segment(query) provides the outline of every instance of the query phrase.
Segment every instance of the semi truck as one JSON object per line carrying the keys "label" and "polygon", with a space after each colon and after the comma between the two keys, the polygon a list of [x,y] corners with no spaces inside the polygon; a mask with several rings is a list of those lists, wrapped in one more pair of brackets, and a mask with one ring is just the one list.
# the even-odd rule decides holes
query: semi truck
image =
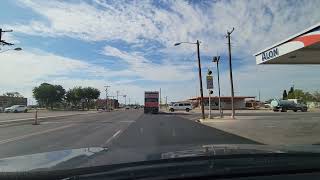
{"label": "semi truck", "polygon": [[274,112],[279,112],[277,111],[286,112],[287,110],[291,110],[295,112],[299,111],[306,112],[307,110],[307,106],[303,104],[299,103],[294,102],[296,101],[290,100],[283,100],[273,99],[275,100],[271,101],[271,105]]}
{"label": "semi truck", "polygon": [[159,112],[159,92],[157,91],[145,91],[145,98],[144,109],[144,113],[154,113],[154,114]]}

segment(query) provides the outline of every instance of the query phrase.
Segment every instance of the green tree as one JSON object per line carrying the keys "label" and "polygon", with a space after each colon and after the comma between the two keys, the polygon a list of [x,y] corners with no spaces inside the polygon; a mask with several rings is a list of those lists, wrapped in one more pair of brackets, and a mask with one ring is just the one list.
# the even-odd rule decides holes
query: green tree
{"label": "green tree", "polygon": [[315,97],[310,93],[309,92],[305,92],[304,97],[305,101],[307,102],[310,101],[308,102],[312,101],[315,101]]}
{"label": "green tree", "polygon": [[24,97],[18,92],[7,92],[3,94],[3,96],[14,97]]}
{"label": "green tree", "polygon": [[84,106],[85,104],[87,108],[89,111],[90,105],[91,103],[92,105],[92,100],[98,99],[100,95],[100,91],[98,89],[90,87],[83,87],[85,88],[80,87],[76,87],[67,91],[66,96],[66,101],[76,106],[78,106],[81,102],[82,108],[84,111]]}
{"label": "green tree", "polygon": [[83,97],[81,98],[85,99],[87,109],[89,110],[90,107],[88,106],[91,104],[92,100],[98,99],[100,95],[100,91],[98,89],[90,87],[87,87],[83,88]]}
{"label": "green tree", "polygon": [[75,87],[71,89],[69,89],[66,93],[66,101],[70,103],[75,106],[78,106],[83,96],[83,92],[82,87]]}
{"label": "green tree", "polygon": [[294,87],[292,87],[294,86],[290,87],[290,89],[288,93],[287,99],[295,99],[296,98],[294,92]]}
{"label": "green tree", "polygon": [[314,99],[315,100],[313,101],[320,102],[320,92],[319,91],[315,91],[312,95]]}
{"label": "green tree", "polygon": [[288,99],[288,95],[286,90],[284,90],[283,93],[283,100],[284,100]]}
{"label": "green tree", "polygon": [[44,106],[43,105],[47,108],[50,106],[52,110],[55,103],[59,103],[63,100],[65,93],[65,89],[60,85],[54,85],[47,83],[43,83],[39,86],[34,88],[33,91],[33,96],[37,101],[40,106]]}

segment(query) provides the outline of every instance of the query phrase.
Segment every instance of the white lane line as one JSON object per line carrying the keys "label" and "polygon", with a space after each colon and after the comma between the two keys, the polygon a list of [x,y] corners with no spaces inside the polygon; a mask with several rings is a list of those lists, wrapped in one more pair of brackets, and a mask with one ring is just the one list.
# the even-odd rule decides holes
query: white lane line
{"label": "white lane line", "polygon": [[121,130],[119,130],[114,134],[107,140],[105,144],[108,144],[121,133]]}
{"label": "white lane line", "polygon": [[[85,115],[97,113],[98,112],[88,112],[86,113],[66,114],[61,115],[49,116],[39,116],[38,119],[56,118],[57,117],[66,117],[76,115]],[[17,119],[13,119],[0,121],[0,123],[16,122],[25,121],[34,120],[34,117],[30,117],[30,118]]]}
{"label": "white lane line", "polygon": [[136,121],[132,120],[123,120],[125,121],[120,121],[118,122],[127,123],[131,123]]}
{"label": "white lane line", "polygon": [[59,127],[51,129],[50,129],[43,131],[38,132],[24,135],[16,137],[3,140],[0,141],[0,144],[4,144],[10,142],[16,141],[26,138],[37,135],[39,135],[55,131],[71,127],[71,126],[75,126],[73,124],[69,124],[69,125]]}

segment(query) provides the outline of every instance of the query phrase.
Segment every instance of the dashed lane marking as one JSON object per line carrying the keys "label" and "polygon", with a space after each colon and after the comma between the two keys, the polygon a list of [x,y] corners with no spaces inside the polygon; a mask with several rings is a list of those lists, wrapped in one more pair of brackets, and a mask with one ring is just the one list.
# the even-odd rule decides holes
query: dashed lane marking
{"label": "dashed lane marking", "polygon": [[72,125],[73,127],[73,124],[69,124],[69,125],[59,127],[51,129],[50,129],[43,131],[33,133],[20,136],[16,137],[3,140],[0,141],[0,144],[3,144],[11,142],[20,140],[30,137],[43,134],[59,130],[71,127]]}

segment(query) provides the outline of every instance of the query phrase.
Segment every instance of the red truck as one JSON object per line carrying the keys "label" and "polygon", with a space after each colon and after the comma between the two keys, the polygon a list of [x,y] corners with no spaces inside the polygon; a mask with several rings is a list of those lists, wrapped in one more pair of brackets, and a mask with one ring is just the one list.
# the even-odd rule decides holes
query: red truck
{"label": "red truck", "polygon": [[159,92],[157,91],[146,91],[145,94],[144,112],[145,113],[158,113],[159,111]]}

